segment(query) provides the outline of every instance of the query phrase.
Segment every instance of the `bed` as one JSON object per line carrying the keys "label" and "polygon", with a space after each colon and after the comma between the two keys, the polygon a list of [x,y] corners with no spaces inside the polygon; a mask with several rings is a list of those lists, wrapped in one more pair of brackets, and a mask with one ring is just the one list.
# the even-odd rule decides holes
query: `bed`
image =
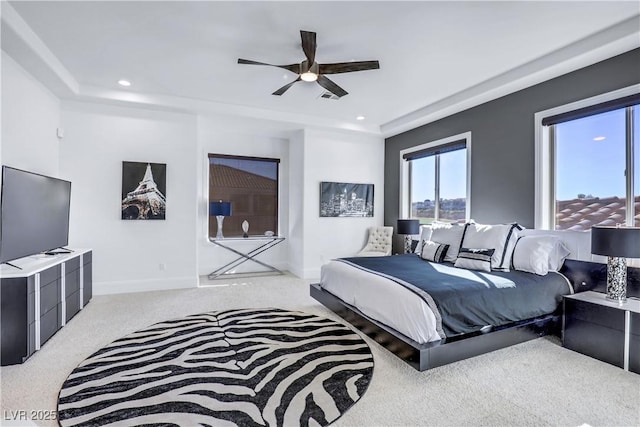
{"label": "bed", "polygon": [[[543,275],[514,270],[482,272],[455,267],[451,262],[429,262],[414,254],[367,258],[344,258],[330,261],[322,267],[321,282],[310,285],[311,296],[341,316],[418,370],[422,371],[546,335],[560,332],[562,295],[593,288],[592,284],[582,280],[574,291],[572,284],[594,263],[576,261]],[[577,246],[583,246],[585,237],[581,236]]]}

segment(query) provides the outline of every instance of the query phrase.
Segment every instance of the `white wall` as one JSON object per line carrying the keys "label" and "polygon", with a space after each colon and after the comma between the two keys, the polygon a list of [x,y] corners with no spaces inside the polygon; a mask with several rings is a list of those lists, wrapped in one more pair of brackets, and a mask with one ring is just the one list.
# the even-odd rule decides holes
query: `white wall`
{"label": "white wall", "polygon": [[[277,268],[287,270],[289,266],[287,261],[289,240],[286,232],[289,226],[289,141],[279,133],[265,127],[263,123],[248,119],[244,120],[237,118],[230,119],[222,116],[199,116],[198,123],[198,230],[196,238],[198,249],[199,275],[206,275],[239,257],[234,254],[209,242],[208,237],[208,172],[208,153],[273,158],[280,158],[279,171],[279,233],[285,236],[285,241],[259,255],[258,259]],[[245,253],[258,246],[257,241],[231,240],[225,243]],[[264,270],[264,268],[248,260],[231,271],[238,273]]]}
{"label": "white wall", "polygon": [[304,218],[305,214],[304,205],[305,179],[304,171],[305,167],[305,130],[300,130],[293,133],[290,139],[290,177],[289,188],[290,192],[289,197],[289,226],[288,230],[289,248],[288,258],[289,262],[289,271],[300,277],[304,277]]}
{"label": "white wall", "polygon": [[[66,133],[60,148],[60,175],[72,181],[70,246],[93,248],[93,271],[94,293],[98,294],[197,286],[197,266],[195,241],[197,212],[196,159],[197,124],[195,116],[76,102],[64,102],[62,108],[62,122]],[[161,163],[167,164],[166,185],[166,220],[121,220],[122,161]]]}
{"label": "white wall", "polygon": [[[292,199],[293,209],[302,209],[302,219],[296,221],[296,226],[301,225],[303,239],[301,247],[301,262],[292,258],[292,270],[299,276],[312,279],[319,278],[321,265],[336,257],[352,256],[362,248],[366,241],[368,227],[383,225],[384,175],[384,138],[345,133],[312,129],[306,129],[302,137],[291,141],[292,151],[296,153],[296,158],[291,162],[302,162],[303,167],[291,176],[291,180],[302,184],[303,200]],[[319,218],[320,183],[324,181],[354,183],[374,183],[374,218]],[[293,144],[303,144],[302,148],[293,148]]]}
{"label": "white wall", "polygon": [[[335,257],[353,255],[365,244],[367,226],[383,224],[384,139],[350,133],[295,128],[289,124],[218,115],[198,116],[80,102],[61,102],[3,52],[2,57],[2,135],[3,163],[73,181],[69,246],[92,248],[94,252],[93,277],[95,294],[197,286],[199,275],[205,275],[233,259],[234,255],[210,243],[207,238],[208,153],[280,158],[279,232],[286,237],[285,242],[260,255],[261,260],[305,278],[318,279],[322,264]],[[122,161],[167,163],[167,219],[163,221],[124,221],[120,219]],[[371,183],[375,185],[375,216],[371,218],[319,218],[319,185],[321,181]],[[256,266],[247,261],[236,272],[256,270]],[[237,249],[249,251],[254,243],[241,241]],[[57,127],[64,127],[65,135],[61,141],[56,136]]]}
{"label": "white wall", "polygon": [[60,122],[60,103],[58,99],[22,68],[10,57],[3,50],[1,59],[2,63],[2,129],[1,160],[2,164],[47,175],[58,177],[58,160],[59,142],[56,134],[56,130]]}

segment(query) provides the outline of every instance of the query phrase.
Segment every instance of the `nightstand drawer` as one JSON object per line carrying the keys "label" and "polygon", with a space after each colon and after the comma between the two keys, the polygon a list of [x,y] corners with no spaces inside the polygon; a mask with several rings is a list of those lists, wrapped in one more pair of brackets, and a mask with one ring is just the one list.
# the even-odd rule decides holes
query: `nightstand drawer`
{"label": "nightstand drawer", "polygon": [[630,327],[629,354],[629,370],[636,373],[640,373],[640,314],[636,313],[630,313],[631,318]]}
{"label": "nightstand drawer", "polygon": [[[613,330],[624,331],[625,325],[625,314],[624,310],[572,299],[565,299],[565,316],[574,320],[578,320],[587,322],[602,326]],[[604,295],[601,297],[604,299]]]}
{"label": "nightstand drawer", "polygon": [[563,346],[567,348],[619,367],[624,367],[624,331],[611,329],[594,323],[568,318],[565,318],[565,328],[563,336]]}

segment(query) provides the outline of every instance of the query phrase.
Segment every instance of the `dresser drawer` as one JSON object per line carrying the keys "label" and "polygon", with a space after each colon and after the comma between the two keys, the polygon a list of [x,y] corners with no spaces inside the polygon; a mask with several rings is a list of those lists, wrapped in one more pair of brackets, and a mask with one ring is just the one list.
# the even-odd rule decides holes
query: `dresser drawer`
{"label": "dresser drawer", "polygon": [[60,279],[61,275],[61,265],[57,265],[45,270],[44,270],[39,273],[40,277],[40,286],[41,288],[46,285],[52,282]]}
{"label": "dresser drawer", "polygon": [[71,259],[67,261],[65,261],[65,274],[69,274],[68,273],[73,271],[79,269],[80,265],[80,257],[78,256],[76,257]]}
{"label": "dresser drawer", "polygon": [[86,306],[92,297],[92,264],[90,263],[83,266],[83,306]]}
{"label": "dresser drawer", "polygon": [[80,282],[80,270],[75,270],[68,272],[65,276],[65,296],[67,297],[74,293],[79,292]]}
{"label": "dresser drawer", "polygon": [[60,284],[58,280],[56,280],[45,285],[40,287],[40,311],[41,315],[46,313],[60,303],[61,299],[60,290]]}
{"label": "dresser drawer", "polygon": [[65,322],[69,322],[72,317],[79,312],[80,308],[80,292],[78,291],[71,295],[66,298],[65,303],[66,304],[65,311]]}
{"label": "dresser drawer", "polygon": [[85,253],[82,256],[83,260],[83,264],[88,264],[92,262],[92,252],[90,251]]}
{"label": "dresser drawer", "polygon": [[59,305],[54,308],[50,310],[41,317],[40,322],[40,345],[42,345],[52,336],[56,333],[60,326],[60,307]]}

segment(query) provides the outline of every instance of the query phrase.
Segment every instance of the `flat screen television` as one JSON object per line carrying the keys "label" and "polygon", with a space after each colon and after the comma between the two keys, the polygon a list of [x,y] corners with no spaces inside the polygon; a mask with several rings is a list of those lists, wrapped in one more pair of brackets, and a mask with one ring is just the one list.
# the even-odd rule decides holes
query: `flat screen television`
{"label": "flat screen television", "polygon": [[0,264],[13,260],[42,252],[50,251],[68,245],[71,182],[2,165],[2,184],[0,204]]}

